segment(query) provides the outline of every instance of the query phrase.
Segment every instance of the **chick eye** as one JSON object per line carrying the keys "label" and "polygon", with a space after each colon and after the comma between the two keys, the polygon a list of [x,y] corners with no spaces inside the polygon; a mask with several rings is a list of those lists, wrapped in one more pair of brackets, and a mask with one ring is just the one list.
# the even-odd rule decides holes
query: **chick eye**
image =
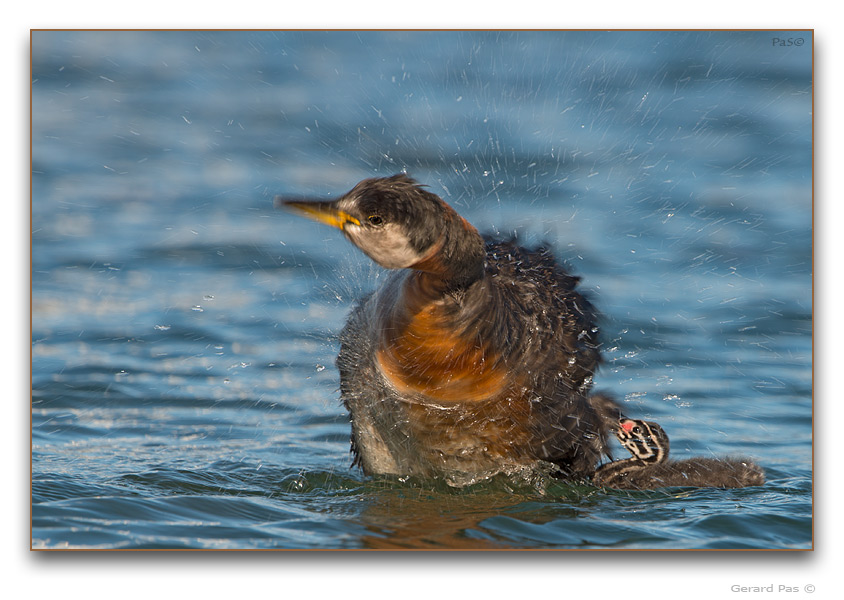
{"label": "chick eye", "polygon": [[633,428],[633,433],[639,434],[640,432],[641,434],[641,429],[637,426]]}
{"label": "chick eye", "polygon": [[370,224],[377,226],[383,224],[383,218],[377,215],[372,215],[367,218],[367,219]]}

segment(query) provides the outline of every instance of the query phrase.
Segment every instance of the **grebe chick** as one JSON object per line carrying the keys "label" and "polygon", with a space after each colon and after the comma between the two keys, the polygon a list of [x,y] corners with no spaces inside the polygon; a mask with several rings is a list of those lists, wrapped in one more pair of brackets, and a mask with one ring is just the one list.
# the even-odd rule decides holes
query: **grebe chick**
{"label": "grebe chick", "polygon": [[511,473],[553,462],[560,478],[588,477],[607,450],[608,415],[619,414],[611,397],[589,395],[593,375],[600,361],[595,312],[590,302],[575,290],[579,278],[569,275],[546,249],[529,250],[508,242],[488,242],[450,206],[408,176],[403,174],[364,180],[340,198],[329,202],[275,199],[280,204],[342,231],[345,237],[379,265],[393,270],[380,289],[362,300],[351,313],[340,335],[339,369],[341,399],[350,413],[354,461],[365,473],[440,477],[454,485],[464,485],[500,473]]}
{"label": "grebe chick", "polygon": [[649,489],[676,486],[737,488],[764,484],[764,471],[750,460],[730,459],[693,458],[681,461],[668,462],[669,440],[667,435],[657,423],[640,420],[621,418],[613,431],[624,447],[633,454],[631,458],[608,463],[598,468],[592,481],[600,486],[623,489]]}

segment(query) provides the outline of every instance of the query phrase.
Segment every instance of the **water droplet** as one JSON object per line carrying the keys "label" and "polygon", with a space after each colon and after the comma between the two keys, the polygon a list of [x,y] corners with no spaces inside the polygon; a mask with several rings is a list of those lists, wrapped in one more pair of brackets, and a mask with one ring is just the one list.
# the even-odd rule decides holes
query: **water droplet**
{"label": "water droplet", "polygon": [[317,364],[316,366],[316,370],[317,372],[321,372],[327,368],[323,365]]}
{"label": "water droplet", "polygon": [[204,312],[204,310],[200,305],[196,305],[192,307],[191,310],[197,312]]}
{"label": "water droplet", "polygon": [[155,324],[154,329],[162,331],[166,331],[172,328],[171,327],[170,325],[156,325]]}

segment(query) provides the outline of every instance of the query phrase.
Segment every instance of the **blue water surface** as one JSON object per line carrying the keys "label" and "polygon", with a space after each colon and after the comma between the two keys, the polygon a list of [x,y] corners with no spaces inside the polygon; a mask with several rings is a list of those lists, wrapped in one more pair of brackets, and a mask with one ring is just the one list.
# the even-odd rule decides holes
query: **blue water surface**
{"label": "blue water surface", "polygon": [[[32,547],[37,548],[392,548],[539,549],[606,548],[807,549],[812,543],[812,42],[809,32],[89,32],[35,31],[32,36],[32,394]],[[605,364],[595,383],[621,397],[627,413],[660,421],[671,437],[673,456],[751,456],[768,472],[765,486],[736,490],[674,488],[633,493],[555,482],[493,480],[458,490],[438,482],[365,477],[350,466],[348,418],[338,400],[337,334],[355,299],[378,285],[384,274],[333,230],[272,210],[277,193],[328,196],[344,192],[362,178],[407,171],[449,202],[482,231],[552,243],[602,311]],[[803,39],[803,46],[772,46],[773,36]]]}

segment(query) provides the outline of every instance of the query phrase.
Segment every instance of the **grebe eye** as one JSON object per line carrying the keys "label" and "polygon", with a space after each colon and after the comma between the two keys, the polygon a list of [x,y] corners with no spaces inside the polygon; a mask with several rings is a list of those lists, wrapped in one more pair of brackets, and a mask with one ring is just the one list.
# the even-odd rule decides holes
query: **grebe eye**
{"label": "grebe eye", "polygon": [[367,219],[370,224],[377,226],[383,224],[383,218],[377,215],[372,215],[367,218]]}
{"label": "grebe eye", "polygon": [[641,428],[637,426],[633,428],[633,433],[637,434],[641,433]]}

